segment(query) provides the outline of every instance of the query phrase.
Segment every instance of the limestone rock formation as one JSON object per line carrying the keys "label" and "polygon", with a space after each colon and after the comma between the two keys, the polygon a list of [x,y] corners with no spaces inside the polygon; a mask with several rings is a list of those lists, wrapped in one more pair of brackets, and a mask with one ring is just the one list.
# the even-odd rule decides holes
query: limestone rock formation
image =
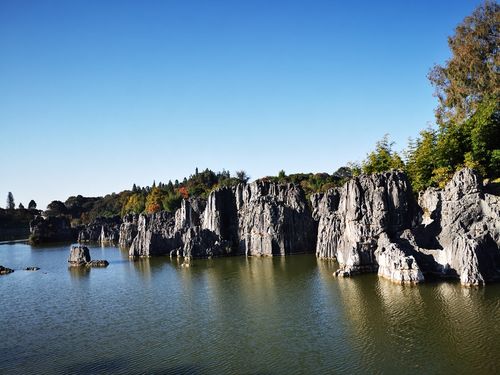
{"label": "limestone rock formation", "polygon": [[91,260],[90,253],[88,247],[81,245],[77,245],[75,246],[71,246],[70,251],[70,255],[68,261],[70,267],[107,267],[109,264],[109,262],[105,260]]}
{"label": "limestone rock formation", "polygon": [[281,255],[310,252],[314,250],[316,242],[316,224],[313,219],[303,191],[299,186],[292,184],[286,185],[261,181],[257,181],[248,185],[239,185],[235,190],[237,217],[238,215],[237,235],[239,242],[239,253],[247,255]]}
{"label": "limestone rock formation", "polygon": [[86,265],[91,260],[90,253],[88,247],[79,245],[75,246],[71,246],[69,259],[68,260],[70,267],[77,267]]}
{"label": "limestone rock formation", "polygon": [[396,237],[399,232],[411,227],[417,208],[408,179],[404,173],[397,171],[356,177],[340,188],[333,189],[324,194],[316,194],[311,197],[314,218],[319,219],[316,255],[321,258],[337,259],[340,266],[339,275],[347,276],[354,273],[376,271],[378,267],[374,254],[376,249],[379,236],[384,233],[390,238]]}
{"label": "limestone rock formation", "polygon": [[82,243],[87,242],[94,242],[102,244],[113,244],[118,243],[120,233],[120,229],[122,221],[119,216],[109,217],[111,218],[99,217],[95,221],[84,227],[79,231],[78,238],[78,242]]}
{"label": "limestone rock formation", "polygon": [[143,214],[139,215],[137,229],[138,233],[132,242],[129,252],[130,257],[144,257],[169,254],[171,250],[181,247],[180,234],[175,227],[175,214],[163,211],[151,215]]}
{"label": "limestone rock formation", "polygon": [[183,248],[182,249],[182,253],[185,257],[194,258],[211,258],[213,257],[227,255],[231,253],[231,249],[227,242],[221,240],[219,236],[214,232],[206,229],[202,229],[199,227],[190,227],[185,232],[182,237]]}
{"label": "limestone rock formation", "polygon": [[106,260],[92,260],[85,264],[85,266],[89,267],[93,267],[102,268],[107,267],[109,264],[110,263]]}
{"label": "limestone rock formation", "polygon": [[302,189],[292,184],[284,185],[263,181],[257,181],[248,185],[241,184],[235,187],[224,187],[213,191],[205,202],[200,199],[183,200],[181,206],[174,215],[166,212],[161,212],[150,215],[140,215],[138,219],[137,232],[129,252],[130,256],[147,256],[167,254],[174,256],[182,255],[186,257],[207,257],[236,254],[255,255],[281,255],[311,251],[315,248],[316,227]]}
{"label": "limestone rock formation", "polygon": [[30,223],[30,243],[34,244],[55,242],[70,241],[76,240],[78,234],[77,230],[71,227],[69,219],[62,216],[58,217],[52,216],[45,218],[41,216],[36,216]]}
{"label": "limestone rock formation", "polygon": [[126,214],[122,219],[122,223],[119,230],[119,246],[127,248],[131,246],[133,241],[137,234],[137,230],[138,220],[139,215],[135,214]]}
{"label": "limestone rock formation", "polygon": [[410,186],[404,174],[396,171],[355,178],[348,182],[341,188],[333,189],[324,194],[312,195],[313,216],[318,222],[317,256],[323,258],[336,258],[340,266],[337,276],[349,276],[357,272],[373,272],[378,270],[379,275],[401,283],[417,283],[423,281],[425,274],[433,274],[442,277],[456,277],[465,285],[480,285],[500,278],[500,197],[485,193],[477,173],[470,169],[464,168],[456,173],[443,190],[431,188],[420,194],[417,205],[413,197]]}
{"label": "limestone rock formation", "polygon": [[409,255],[398,243],[391,242],[386,233],[380,235],[378,242],[378,246],[375,252],[375,256],[378,267],[378,275],[397,283],[406,284],[416,284],[424,281],[424,276],[417,263],[413,255]]}
{"label": "limestone rock formation", "polygon": [[452,179],[442,191],[430,189],[420,195],[419,201],[424,213],[421,224],[414,232],[414,244],[416,249],[423,254],[430,256],[434,262],[428,270],[441,276],[457,276],[463,285],[480,285],[499,278],[500,260],[500,197],[484,193],[478,174],[471,169],[465,168],[456,173]]}

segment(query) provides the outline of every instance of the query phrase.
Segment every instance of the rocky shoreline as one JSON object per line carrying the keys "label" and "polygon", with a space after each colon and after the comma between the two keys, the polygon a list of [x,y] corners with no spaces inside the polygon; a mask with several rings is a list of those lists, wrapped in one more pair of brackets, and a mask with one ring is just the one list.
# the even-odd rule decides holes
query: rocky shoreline
{"label": "rocky shoreline", "polygon": [[354,177],[341,187],[331,189],[325,193],[313,194],[309,202],[300,186],[292,184],[280,184],[264,180],[213,190],[206,200],[199,198],[184,199],[176,213],[162,212],[101,219],[85,227],[73,228],[62,218],[37,218],[30,224],[31,236],[41,242],[71,240],[119,245],[129,249],[129,257],[144,257],[166,255],[188,259],[235,255],[268,256],[315,252],[317,257],[337,260],[340,267],[335,276],[344,277],[364,272],[377,272],[380,276],[402,284],[415,284],[423,282],[429,276],[458,278],[466,286],[482,285],[500,278],[500,197],[485,192],[480,179],[475,171],[466,168],[457,172],[443,190],[430,188],[415,198],[405,173],[397,171]]}

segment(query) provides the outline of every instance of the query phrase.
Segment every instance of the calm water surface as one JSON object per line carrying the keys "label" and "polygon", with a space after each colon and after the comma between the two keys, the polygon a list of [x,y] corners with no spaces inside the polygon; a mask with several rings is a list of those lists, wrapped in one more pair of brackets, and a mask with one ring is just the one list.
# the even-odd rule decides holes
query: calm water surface
{"label": "calm water surface", "polygon": [[[500,373],[500,284],[490,285],[482,289],[466,289],[455,283],[437,283],[414,287],[401,287],[370,274],[350,279],[333,279],[334,263],[318,260],[313,255],[299,255],[282,258],[251,258],[239,257],[195,261],[193,267],[186,269],[167,258],[128,261],[127,252],[113,247],[91,247],[92,259],[106,259],[111,263],[107,269],[69,270],[66,264],[70,245],[36,248],[22,244],[0,245],[0,264],[17,270],[12,274],[0,277],[0,325],[2,332],[0,343],[0,374],[64,374],[68,373],[165,374],[191,373],[196,374],[395,374],[407,373],[442,374],[448,373],[491,374]],[[41,271],[31,272],[20,269],[32,265],[41,267]]]}

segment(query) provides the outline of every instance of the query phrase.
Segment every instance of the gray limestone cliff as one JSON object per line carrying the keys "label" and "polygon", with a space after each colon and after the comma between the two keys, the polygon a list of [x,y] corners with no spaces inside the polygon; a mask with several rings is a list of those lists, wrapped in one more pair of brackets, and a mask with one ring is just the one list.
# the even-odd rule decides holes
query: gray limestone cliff
{"label": "gray limestone cliff", "polygon": [[85,226],[79,231],[78,236],[78,242],[82,243],[89,242],[94,242],[102,244],[114,244],[118,243],[119,238],[120,234],[120,228],[122,221],[119,216],[109,217],[110,218],[100,217],[93,222]]}
{"label": "gray limestone cliff", "polygon": [[167,255],[191,258],[231,255],[272,256],[316,251],[318,258],[337,259],[339,266],[336,276],[349,276],[362,272],[378,272],[379,276],[404,284],[422,283],[428,275],[459,278],[464,285],[480,285],[498,278],[500,266],[500,197],[484,192],[478,175],[470,169],[464,169],[456,173],[443,190],[431,188],[420,194],[417,202],[405,173],[397,171],[354,177],[341,187],[311,196],[310,206],[301,187],[293,184],[280,184],[263,180],[216,189],[206,199],[194,198],[183,200],[179,209],[174,213],[163,212],[125,216],[119,230],[119,242],[121,246],[129,246],[130,257],[143,256]]}
{"label": "gray limestone cliff", "polygon": [[318,221],[318,237],[316,251],[317,256],[323,258],[335,258],[339,263],[338,276],[348,276],[358,272],[378,272],[379,275],[399,283],[418,283],[424,280],[425,275],[459,278],[463,285],[480,285],[499,278],[500,260],[500,198],[484,192],[478,175],[473,170],[465,168],[457,172],[443,190],[431,188],[420,194],[417,205],[405,174],[396,171],[354,178],[341,188],[333,189],[324,194],[316,194],[311,197],[314,218]]}
{"label": "gray limestone cliff", "polygon": [[457,172],[443,190],[430,189],[419,195],[419,203],[423,211],[420,225],[407,240],[421,256],[423,262],[427,259],[429,271],[441,276],[458,277],[463,285],[480,285],[499,278],[500,264],[500,197],[485,193],[478,174],[472,170],[466,168]]}
{"label": "gray limestone cliff", "polygon": [[124,247],[130,247],[134,239],[137,235],[138,217],[140,216],[136,214],[128,214],[122,217],[122,224],[120,225],[119,232],[119,246]]}
{"label": "gray limestone cliff", "polygon": [[333,189],[323,194],[316,194],[311,197],[314,218],[318,221],[318,234],[316,250],[316,255],[321,258],[337,259],[340,265],[339,276],[348,276],[354,273],[376,271],[378,266],[374,253],[378,246],[378,239],[383,233],[389,238],[394,238],[402,231],[411,227],[417,208],[408,179],[404,173],[397,171],[355,177],[340,188]]}
{"label": "gray limestone cliff", "polygon": [[[303,252],[312,252],[315,246],[316,225],[313,219],[304,194],[300,188],[292,184],[284,185],[262,181],[257,181],[247,185],[241,184],[234,187],[224,187],[211,192],[206,202],[200,199],[183,200],[181,206],[175,214],[161,212],[150,215],[140,215],[137,224],[137,234],[133,240],[129,252],[129,256],[147,256],[169,254],[173,256],[196,257],[207,257],[242,254],[249,255],[282,255]],[[120,235],[120,243],[125,242]],[[124,235],[129,234],[123,230]]]}

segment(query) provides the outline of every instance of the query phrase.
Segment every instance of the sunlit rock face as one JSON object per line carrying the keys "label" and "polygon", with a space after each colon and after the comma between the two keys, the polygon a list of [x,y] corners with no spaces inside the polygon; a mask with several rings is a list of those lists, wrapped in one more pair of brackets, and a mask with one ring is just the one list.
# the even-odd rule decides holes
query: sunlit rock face
{"label": "sunlit rock face", "polygon": [[498,196],[484,193],[478,174],[471,169],[465,168],[455,173],[452,179],[443,190],[430,189],[420,195],[419,202],[424,214],[421,224],[414,232],[414,238],[413,242],[417,251],[432,257],[434,263],[430,271],[442,276],[457,276],[464,285],[481,285],[498,277],[498,270],[500,266],[500,200]]}
{"label": "sunlit rock face", "polygon": [[[137,234],[131,243],[129,256],[147,256],[167,254],[189,257],[206,257],[241,254],[246,255],[281,255],[314,251],[316,236],[316,225],[302,189],[292,184],[284,185],[263,181],[257,181],[247,185],[241,184],[234,187],[225,187],[212,191],[205,202],[199,199],[183,200],[181,206],[174,215],[164,212],[147,215],[140,215],[137,220]],[[122,234],[128,238],[130,232],[124,225],[133,226],[125,218],[120,233],[120,243],[127,243],[126,239],[122,239]]]}
{"label": "sunlit rock face", "polygon": [[341,266],[336,276],[350,276],[355,273],[378,271],[379,275],[401,283],[418,283],[424,280],[424,274],[432,274],[442,277],[456,277],[466,286],[480,285],[499,278],[500,260],[500,197],[484,193],[478,174],[470,169],[465,168],[457,172],[443,190],[431,188],[420,194],[417,205],[406,176],[397,171],[354,178],[341,188],[333,189],[324,194],[316,194],[311,197],[314,219],[318,221],[318,235],[316,253],[319,258],[336,258]]}
{"label": "sunlit rock face", "polygon": [[395,282],[412,284],[422,282],[426,274],[459,278],[464,285],[480,285],[497,278],[500,265],[500,210],[499,197],[484,193],[478,175],[470,169],[463,169],[456,174],[443,190],[431,188],[420,194],[417,203],[406,174],[396,171],[355,177],[342,186],[321,194],[313,194],[309,206],[301,186],[290,184],[280,184],[264,180],[216,189],[204,200],[198,198],[183,200],[179,209],[174,213],[163,212],[125,216],[119,230],[119,244],[130,247],[129,253],[132,257],[162,255],[193,257],[208,257],[232,255],[265,256],[282,255],[315,251],[319,258],[337,259],[340,267],[335,275],[343,277],[362,272],[374,272]]}
{"label": "sunlit rock face", "polygon": [[290,184],[281,184],[259,181],[246,185],[239,185],[236,189],[236,202],[238,225],[239,253],[247,255],[282,255],[314,251],[316,239],[316,226],[302,189],[296,185]]}
{"label": "sunlit rock face", "polygon": [[314,215],[318,222],[318,234],[316,250],[316,255],[321,258],[336,258],[340,265],[339,276],[349,276],[354,273],[376,271],[378,266],[374,255],[379,237],[383,234],[392,239],[405,229],[410,228],[418,210],[408,179],[401,171],[390,172],[370,175],[363,175],[352,179],[340,188],[333,189],[324,194],[313,195],[311,199]]}
{"label": "sunlit rock face", "polygon": [[174,214],[164,211],[148,215],[144,214],[138,215],[137,234],[130,247],[129,255],[133,257],[146,257],[158,255],[163,255],[168,253],[172,250],[181,247],[180,233],[175,229],[175,218]]}

